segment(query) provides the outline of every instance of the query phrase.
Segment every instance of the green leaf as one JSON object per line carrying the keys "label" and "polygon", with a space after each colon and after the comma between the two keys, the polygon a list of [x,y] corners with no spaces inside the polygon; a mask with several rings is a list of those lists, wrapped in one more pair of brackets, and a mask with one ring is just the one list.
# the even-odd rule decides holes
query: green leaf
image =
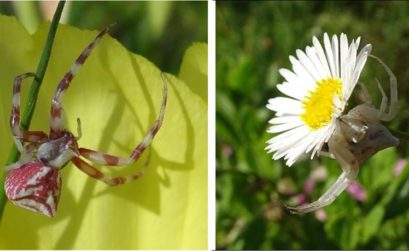
{"label": "green leaf", "polygon": [[383,200],[382,199],[382,204],[385,205],[385,221],[408,212],[409,206],[409,179],[407,178],[409,174],[409,168],[406,167],[403,171],[399,176],[395,178],[389,187],[385,192],[385,196]]}
{"label": "green leaf", "polygon": [[359,243],[362,232],[362,220],[359,219],[361,213],[360,209],[356,207],[355,201],[352,200],[348,195],[344,193],[330,206],[326,207],[325,210],[327,213],[328,218],[325,224],[325,230],[329,238],[338,245],[340,249],[355,249]]}
{"label": "green leaf", "polygon": [[[207,115],[207,102],[197,93],[192,92],[189,86],[194,85],[189,80],[181,81],[177,78],[167,74],[169,86],[168,101],[163,125],[152,144],[152,155],[148,170],[142,178],[134,183],[112,188],[87,176],[70,164],[62,171],[63,185],[57,216],[51,219],[17,207],[8,202],[6,206],[0,228],[0,249],[203,249],[207,249]],[[103,38],[73,81],[63,100],[67,127],[72,131],[76,132],[76,117],[81,118],[83,135],[79,142],[79,146],[99,150],[121,156],[128,156],[157,117],[161,102],[163,85],[159,70],[149,61],[128,51],[114,39],[107,36]],[[0,16],[0,58],[5,62],[0,69],[0,112],[1,162],[5,163],[8,152],[13,144],[8,123],[10,114],[13,82],[15,75],[34,70],[50,24],[42,24],[37,32],[30,36],[14,18]],[[49,122],[50,101],[59,82],[79,54],[94,37],[98,31],[83,31],[62,24],[58,30],[48,69],[45,76],[31,126],[31,130],[42,130],[48,132]],[[142,160],[129,167],[96,167],[108,174],[129,174],[142,166]],[[26,101],[29,80],[22,85],[22,101]],[[198,50],[197,60],[208,60],[201,57],[205,52]],[[207,79],[207,71],[202,77]]]}
{"label": "green leaf", "polygon": [[375,206],[369,213],[365,218],[363,228],[363,235],[361,241],[364,244],[368,242],[371,238],[377,234],[383,218],[384,214],[384,210],[383,206]]}

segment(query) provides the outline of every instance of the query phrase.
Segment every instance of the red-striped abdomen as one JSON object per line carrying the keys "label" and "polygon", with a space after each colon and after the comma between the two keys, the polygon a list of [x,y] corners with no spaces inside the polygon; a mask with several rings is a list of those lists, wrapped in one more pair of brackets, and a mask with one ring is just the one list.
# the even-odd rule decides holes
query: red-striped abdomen
{"label": "red-striped abdomen", "polygon": [[26,164],[19,168],[10,171],[6,177],[5,186],[5,191],[9,200],[14,204],[32,211],[41,213],[47,216],[51,217],[55,215],[60,196],[61,182],[59,171],[59,169],[47,166],[46,166],[40,161],[34,161]]}

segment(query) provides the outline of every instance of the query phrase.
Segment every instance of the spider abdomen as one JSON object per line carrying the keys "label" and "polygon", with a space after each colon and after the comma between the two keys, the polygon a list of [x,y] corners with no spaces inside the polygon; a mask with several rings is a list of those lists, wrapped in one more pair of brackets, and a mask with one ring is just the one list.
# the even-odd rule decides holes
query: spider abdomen
{"label": "spider abdomen", "polygon": [[369,158],[379,151],[390,147],[399,145],[399,140],[395,137],[388,131],[386,127],[385,127],[379,123],[368,123],[368,128],[365,136],[359,144],[352,144],[352,142],[349,146],[349,150],[356,156],[357,160],[361,163]]}
{"label": "spider abdomen", "polygon": [[5,191],[8,198],[13,204],[35,212],[39,212],[51,217],[55,215],[60,196],[61,180],[59,169],[45,165],[40,161],[36,161],[27,163],[21,167],[10,171],[5,181]]}

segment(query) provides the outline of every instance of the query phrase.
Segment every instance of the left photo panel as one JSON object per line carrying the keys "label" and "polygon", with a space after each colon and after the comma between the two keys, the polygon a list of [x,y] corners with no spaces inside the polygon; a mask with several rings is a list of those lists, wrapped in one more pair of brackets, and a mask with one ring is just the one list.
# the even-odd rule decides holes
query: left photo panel
{"label": "left photo panel", "polygon": [[61,2],[0,2],[0,57],[3,63],[0,68],[0,158],[4,171],[0,175],[0,249],[208,249],[208,64],[208,17],[207,2]]}

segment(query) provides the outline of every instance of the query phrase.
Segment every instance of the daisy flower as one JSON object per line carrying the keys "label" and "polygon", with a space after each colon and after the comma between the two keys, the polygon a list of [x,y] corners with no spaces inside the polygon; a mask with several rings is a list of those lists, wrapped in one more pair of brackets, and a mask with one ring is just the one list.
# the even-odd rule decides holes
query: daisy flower
{"label": "daisy flower", "polygon": [[320,151],[323,145],[328,141],[335,129],[335,121],[343,112],[355,86],[372,48],[370,44],[365,45],[358,54],[358,48],[360,41],[360,36],[349,44],[346,35],[342,33],[339,38],[334,34],[331,40],[325,32],[323,47],[315,36],[312,41],[313,46],[307,46],[304,53],[301,49],[296,51],[297,58],[290,56],[289,58],[292,64],[292,71],[287,69],[280,69],[279,71],[286,81],[277,85],[278,90],[289,97],[270,98],[266,107],[275,112],[277,116],[268,121],[271,125],[267,132],[279,134],[269,140],[266,149],[269,153],[274,152],[273,159],[285,158],[286,165],[290,166],[304,153],[311,153],[311,158]]}

